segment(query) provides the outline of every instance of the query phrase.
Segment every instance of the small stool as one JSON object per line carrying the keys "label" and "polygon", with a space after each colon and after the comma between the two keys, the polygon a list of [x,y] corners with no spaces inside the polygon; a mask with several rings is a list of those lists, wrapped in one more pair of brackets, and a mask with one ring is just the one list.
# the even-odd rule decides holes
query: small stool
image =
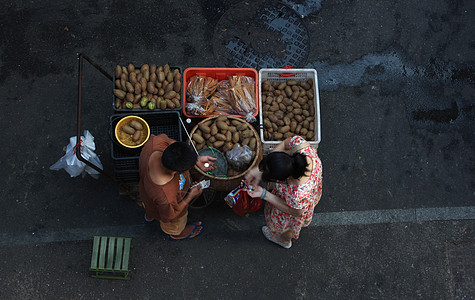
{"label": "small stool", "polygon": [[91,265],[89,269],[93,278],[117,279],[130,280],[128,265],[132,238],[128,237],[100,236],[94,236],[93,248],[91,261]]}

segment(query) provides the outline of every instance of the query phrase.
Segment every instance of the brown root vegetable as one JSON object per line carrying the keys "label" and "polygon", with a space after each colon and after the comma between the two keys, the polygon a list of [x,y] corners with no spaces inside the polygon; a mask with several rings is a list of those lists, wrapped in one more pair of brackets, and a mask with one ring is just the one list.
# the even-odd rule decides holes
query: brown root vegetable
{"label": "brown root vegetable", "polygon": [[125,126],[122,126],[121,130],[125,132],[126,133],[130,134],[134,134],[136,130],[128,125],[123,125]]}

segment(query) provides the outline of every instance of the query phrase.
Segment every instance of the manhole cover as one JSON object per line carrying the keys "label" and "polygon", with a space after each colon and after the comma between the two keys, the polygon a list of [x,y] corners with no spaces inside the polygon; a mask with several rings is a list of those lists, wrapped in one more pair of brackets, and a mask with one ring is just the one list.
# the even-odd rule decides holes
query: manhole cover
{"label": "manhole cover", "polygon": [[475,299],[475,245],[466,245],[454,247],[448,250],[448,257],[450,270],[452,275],[453,291],[455,299]]}
{"label": "manhole cover", "polygon": [[308,32],[302,20],[292,9],[277,1],[251,1],[239,3],[227,11],[220,19],[215,29],[213,43],[213,51],[218,61],[223,65],[231,67],[251,67],[256,69],[265,68],[281,68],[287,65],[302,67],[307,61],[309,49],[309,37]]}

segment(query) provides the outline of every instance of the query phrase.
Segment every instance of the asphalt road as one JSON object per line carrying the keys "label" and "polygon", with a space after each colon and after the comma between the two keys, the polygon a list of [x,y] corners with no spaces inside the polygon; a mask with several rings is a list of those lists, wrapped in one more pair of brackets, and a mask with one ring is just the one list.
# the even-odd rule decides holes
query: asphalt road
{"label": "asphalt road", "polygon": [[[106,177],[70,178],[66,172],[48,170],[61,157],[70,137],[77,134],[78,53],[85,53],[112,75],[116,64],[168,63],[180,67],[203,66],[233,67],[244,63],[228,53],[233,38],[248,46],[247,59],[262,59],[255,68],[282,67],[290,58],[275,39],[280,35],[262,29],[254,17],[266,16],[282,5],[277,2],[202,1],[173,1],[73,1],[11,2],[0,3],[0,93],[3,105],[0,121],[2,144],[0,206],[1,299],[143,299],[168,298],[203,299],[279,298],[292,299],[450,299],[475,298],[473,259],[474,243],[473,229],[475,190],[474,172],[475,38],[475,2],[471,1],[297,1],[285,1],[286,7],[274,20],[297,27],[309,46],[302,48],[294,67],[317,69],[319,83],[322,139],[318,149],[323,165],[323,195],[313,224],[288,251],[267,242],[259,231],[264,222],[262,210],[242,218],[230,211],[218,196],[210,207],[190,212],[192,218],[205,220],[208,230],[196,240],[172,243],[154,226],[141,225],[143,211],[127,197],[119,195],[117,185]],[[83,77],[82,127],[94,134],[97,152],[106,171],[113,169],[109,131],[112,108],[111,82],[86,62]],[[128,282],[92,279],[87,275],[93,234],[132,234],[135,247],[131,255],[132,279]]]}

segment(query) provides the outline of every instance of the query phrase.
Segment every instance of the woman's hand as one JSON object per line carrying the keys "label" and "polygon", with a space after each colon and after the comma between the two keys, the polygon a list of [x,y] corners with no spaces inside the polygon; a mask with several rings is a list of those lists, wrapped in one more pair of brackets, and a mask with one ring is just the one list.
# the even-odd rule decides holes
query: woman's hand
{"label": "woman's hand", "polygon": [[249,196],[253,197],[254,198],[260,198],[263,192],[263,188],[262,187],[257,185],[258,186],[253,186],[253,190],[246,190]]}
{"label": "woman's hand", "polygon": [[245,183],[248,185],[256,186],[256,188],[261,180],[262,174],[263,173],[259,171],[258,167],[253,167],[245,176]]}
{"label": "woman's hand", "polygon": [[198,158],[196,164],[203,172],[210,172],[216,169],[216,164],[212,161],[216,161],[217,159],[217,158],[209,156],[198,156]]}

